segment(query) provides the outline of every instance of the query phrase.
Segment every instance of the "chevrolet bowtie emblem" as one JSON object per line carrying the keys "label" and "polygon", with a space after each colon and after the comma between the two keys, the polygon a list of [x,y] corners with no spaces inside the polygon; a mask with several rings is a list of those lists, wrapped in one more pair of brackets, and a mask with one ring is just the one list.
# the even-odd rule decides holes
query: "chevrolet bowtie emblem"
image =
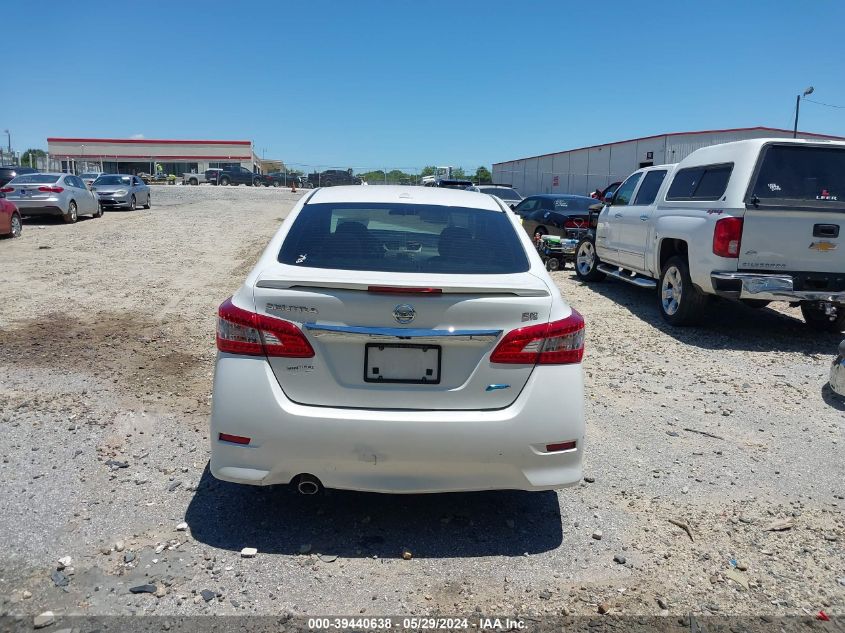
{"label": "chevrolet bowtie emblem", "polygon": [[820,252],[825,252],[837,250],[838,244],[832,242],[826,241],[819,241],[817,242],[812,242],[809,247],[809,249],[816,250]]}

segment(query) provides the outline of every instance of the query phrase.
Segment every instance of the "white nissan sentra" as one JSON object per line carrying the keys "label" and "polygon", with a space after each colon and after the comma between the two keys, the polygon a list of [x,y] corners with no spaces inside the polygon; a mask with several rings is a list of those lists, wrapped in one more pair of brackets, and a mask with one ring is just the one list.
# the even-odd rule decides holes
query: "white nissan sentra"
{"label": "white nissan sentra", "polygon": [[548,490],[580,482],[584,446],[583,317],[565,303],[516,217],[495,197],[470,191],[418,187],[374,186],[319,188],[298,202],[239,290],[219,307],[211,432],[211,473],[220,480],[255,485],[290,483],[308,495],[321,487],[395,493],[417,493],[499,489]]}

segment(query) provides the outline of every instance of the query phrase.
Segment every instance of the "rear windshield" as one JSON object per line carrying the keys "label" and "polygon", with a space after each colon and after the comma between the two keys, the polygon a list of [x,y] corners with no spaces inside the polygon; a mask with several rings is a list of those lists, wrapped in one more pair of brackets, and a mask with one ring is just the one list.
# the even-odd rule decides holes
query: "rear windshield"
{"label": "rear windshield", "polygon": [[131,177],[127,176],[108,175],[98,177],[93,184],[102,186],[107,185],[130,185],[132,181]]}
{"label": "rear windshield", "polygon": [[483,193],[496,196],[504,200],[521,200],[519,195],[515,190],[507,188],[481,187],[480,190]]}
{"label": "rear windshield", "polygon": [[578,198],[559,198],[553,200],[553,205],[556,211],[565,212],[587,212],[590,207],[598,202],[592,198],[580,197]]}
{"label": "rear windshield", "polygon": [[29,174],[27,175],[17,176],[8,184],[48,184],[57,182],[60,176],[47,174]]}
{"label": "rear windshield", "polygon": [[750,199],[755,197],[761,201],[791,200],[811,201],[814,206],[841,206],[845,201],[845,149],[826,147],[771,145],[765,149],[754,185],[751,190]]}
{"label": "rear windshield", "polygon": [[79,178],[97,178],[99,174],[95,173],[82,173]]}
{"label": "rear windshield", "polygon": [[428,205],[359,203],[355,204],[309,204],[302,209],[285,239],[278,258],[280,262],[295,266],[349,270],[400,272],[423,272],[461,274],[505,274],[528,271],[529,263],[520,241],[506,215],[502,212],[460,207],[432,206]]}

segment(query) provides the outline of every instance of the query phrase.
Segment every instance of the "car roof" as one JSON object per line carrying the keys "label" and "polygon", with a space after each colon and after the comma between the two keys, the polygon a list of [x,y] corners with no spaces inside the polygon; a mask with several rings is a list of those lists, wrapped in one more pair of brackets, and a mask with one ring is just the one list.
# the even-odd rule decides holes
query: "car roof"
{"label": "car roof", "polygon": [[502,208],[493,198],[487,194],[459,189],[413,186],[389,185],[377,185],[365,187],[353,185],[316,189],[314,194],[308,199],[308,203],[381,203],[420,204],[444,206],[460,206],[501,212]]}
{"label": "car roof", "polygon": [[591,200],[595,200],[587,196],[580,195],[574,194],[536,194],[538,195],[528,196],[532,198],[551,199],[561,199],[574,200],[578,199]]}

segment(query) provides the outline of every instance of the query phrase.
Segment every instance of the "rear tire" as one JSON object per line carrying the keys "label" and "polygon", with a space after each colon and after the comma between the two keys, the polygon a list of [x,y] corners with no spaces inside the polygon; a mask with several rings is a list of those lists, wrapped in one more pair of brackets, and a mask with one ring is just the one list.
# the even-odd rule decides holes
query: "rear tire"
{"label": "rear tire", "polygon": [[601,262],[595,250],[594,240],[588,236],[581,239],[576,248],[575,265],[576,276],[581,280],[585,282],[595,282],[604,280],[606,275],[597,268]]}
{"label": "rear tire", "polygon": [[661,273],[657,288],[658,305],[662,316],[670,325],[677,326],[692,325],[701,319],[707,303],[707,297],[693,285],[686,260],[676,255],[667,261]]}
{"label": "rear tire", "polygon": [[189,184],[193,186],[198,186],[199,184],[198,180],[194,178],[193,178],[189,180]]}
{"label": "rear tire", "polygon": [[63,219],[65,223],[76,223],[78,219],[78,210],[75,201],[70,201],[67,213],[63,215]]}
{"label": "rear tire", "polygon": [[22,221],[21,216],[17,213],[13,213],[11,218],[10,237],[13,238],[17,238],[21,236],[22,232]]}
{"label": "rear tire", "polygon": [[150,209],[151,207],[151,194],[148,193],[146,204],[143,205],[144,209]]}
{"label": "rear tire", "polygon": [[545,262],[546,271],[552,272],[556,271],[561,268],[561,263],[557,258],[551,257]]}
{"label": "rear tire", "polygon": [[845,306],[837,304],[835,314],[831,315],[826,314],[821,303],[817,302],[802,302],[800,306],[803,317],[808,327],[818,331],[839,333],[845,330]]}
{"label": "rear tire", "polygon": [[280,181],[276,180],[274,180],[272,184],[272,186],[277,188],[281,186],[281,185]]}
{"label": "rear tire", "polygon": [[94,213],[92,217],[95,218],[100,218],[102,217],[104,212],[102,204],[98,203],[98,207],[96,212]]}
{"label": "rear tire", "polygon": [[224,177],[219,180],[219,184],[222,186],[227,186],[231,183],[230,182],[229,178],[225,177]]}

